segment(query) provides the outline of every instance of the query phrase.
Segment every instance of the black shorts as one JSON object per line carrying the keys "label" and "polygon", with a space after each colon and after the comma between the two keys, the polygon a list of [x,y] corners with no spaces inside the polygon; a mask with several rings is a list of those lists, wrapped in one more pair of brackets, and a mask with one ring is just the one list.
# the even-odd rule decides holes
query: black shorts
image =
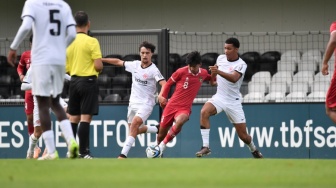
{"label": "black shorts", "polygon": [[80,76],[72,76],[70,82],[69,91],[68,112],[71,115],[79,115],[84,114],[97,115],[99,111],[99,103],[98,99],[99,93],[99,89],[96,76],[78,77]]}

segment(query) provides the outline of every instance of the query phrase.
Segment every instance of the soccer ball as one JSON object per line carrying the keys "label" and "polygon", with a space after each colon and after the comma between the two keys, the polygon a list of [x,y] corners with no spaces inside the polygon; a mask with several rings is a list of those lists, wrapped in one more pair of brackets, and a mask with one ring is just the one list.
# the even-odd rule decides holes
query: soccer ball
{"label": "soccer ball", "polygon": [[153,146],[149,146],[146,148],[146,152],[147,158],[156,158],[160,156],[160,149],[158,145],[151,145]]}

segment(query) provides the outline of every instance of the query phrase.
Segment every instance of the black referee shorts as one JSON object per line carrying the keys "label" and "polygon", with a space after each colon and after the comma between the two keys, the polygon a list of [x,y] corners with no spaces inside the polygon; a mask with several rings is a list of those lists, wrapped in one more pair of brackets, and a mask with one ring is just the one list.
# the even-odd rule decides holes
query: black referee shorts
{"label": "black referee shorts", "polygon": [[99,93],[99,89],[96,76],[87,76],[83,77],[77,76],[72,76],[70,82],[69,91],[68,112],[71,115],[79,115],[84,114],[97,115],[99,111],[99,103],[98,99]]}

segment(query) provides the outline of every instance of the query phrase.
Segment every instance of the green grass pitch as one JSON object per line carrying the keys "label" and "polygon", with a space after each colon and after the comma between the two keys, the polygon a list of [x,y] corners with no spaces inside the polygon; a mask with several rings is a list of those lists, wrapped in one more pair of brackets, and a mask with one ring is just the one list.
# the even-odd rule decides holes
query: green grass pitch
{"label": "green grass pitch", "polygon": [[319,188],[336,187],[336,160],[300,159],[228,159],[206,158],[174,158],[152,159],[129,158],[124,160],[112,159],[102,159],[99,158],[91,160],[79,160],[62,159],[54,161],[42,161],[19,159],[0,159],[0,188],[7,188],[13,187],[18,188],[62,188],[87,187],[94,188],[109,187],[118,188],[123,187],[128,188],[139,187],[152,188],[156,187],[163,188],[194,188],[201,187],[210,188],[215,187],[248,188],[254,187],[263,188],[286,188],[290,187],[297,188]]}

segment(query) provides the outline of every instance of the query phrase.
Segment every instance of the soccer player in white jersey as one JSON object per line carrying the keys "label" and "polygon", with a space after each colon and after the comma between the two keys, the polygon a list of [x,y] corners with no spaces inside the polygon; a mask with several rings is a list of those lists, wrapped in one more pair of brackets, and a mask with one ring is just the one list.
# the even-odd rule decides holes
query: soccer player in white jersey
{"label": "soccer player in white jersey", "polygon": [[166,81],[154,63],[152,63],[151,58],[155,50],[155,46],[153,44],[146,42],[141,43],[139,47],[140,57],[141,55],[141,61],[137,60],[133,61],[123,61],[119,59],[115,58],[102,58],[102,61],[111,64],[119,66],[125,66],[125,70],[132,74],[132,85],[130,98],[129,103],[127,118],[130,130],[129,135],[126,139],[125,144],[118,158],[126,158],[134,142],[137,135],[143,133],[156,133],[159,129],[155,126],[149,126],[143,125],[152,112],[153,108],[155,104],[155,97],[154,95],[157,90],[156,85],[158,83],[163,87]]}
{"label": "soccer player in white jersey", "polygon": [[71,158],[76,158],[78,155],[78,145],[73,135],[71,125],[62,107],[59,102],[60,95],[62,91],[64,82],[66,55],[66,48],[76,37],[75,23],[70,6],[62,0],[27,0],[24,5],[21,17],[22,23],[10,47],[8,57],[8,61],[13,65],[16,58],[16,51],[22,41],[29,33],[32,30],[34,36],[31,53],[32,67],[32,93],[37,99],[43,138],[48,152],[44,157],[40,157],[39,160],[53,160],[59,158],[56,150],[53,130],[51,130],[51,119],[49,109],[51,108],[59,121],[62,132],[66,140]]}
{"label": "soccer player in white jersey", "polygon": [[258,150],[254,144],[251,136],[246,132],[246,121],[240,98],[240,89],[247,66],[245,62],[240,58],[238,52],[240,45],[239,40],[235,38],[230,38],[225,41],[224,50],[225,55],[220,55],[217,59],[215,66],[209,66],[212,76],[216,76],[217,84],[217,91],[215,95],[205,103],[201,110],[200,126],[203,143],[203,147],[196,154],[197,157],[201,157],[205,155],[209,155],[211,151],[209,147],[210,119],[209,121],[210,116],[215,115],[223,111],[225,112],[229,120],[234,126],[239,137],[248,147],[255,158],[263,158],[262,154]]}
{"label": "soccer player in white jersey", "polygon": [[[38,141],[38,140],[42,134],[42,132],[39,115],[39,111],[36,97],[34,95],[33,98],[33,106],[34,104],[33,113],[33,120],[34,132],[29,137],[29,145],[26,158],[31,159],[35,158],[35,149],[37,145]],[[26,91],[26,90],[30,90],[32,89],[31,80],[31,69],[28,69],[25,76],[24,75],[23,81],[21,85],[21,90]],[[64,100],[63,98],[59,98],[60,103],[64,110],[66,112],[68,105]],[[65,77],[66,80],[70,80],[70,76],[66,74]],[[43,155],[47,155],[47,150],[46,148]],[[38,153],[37,156],[39,155]]]}

